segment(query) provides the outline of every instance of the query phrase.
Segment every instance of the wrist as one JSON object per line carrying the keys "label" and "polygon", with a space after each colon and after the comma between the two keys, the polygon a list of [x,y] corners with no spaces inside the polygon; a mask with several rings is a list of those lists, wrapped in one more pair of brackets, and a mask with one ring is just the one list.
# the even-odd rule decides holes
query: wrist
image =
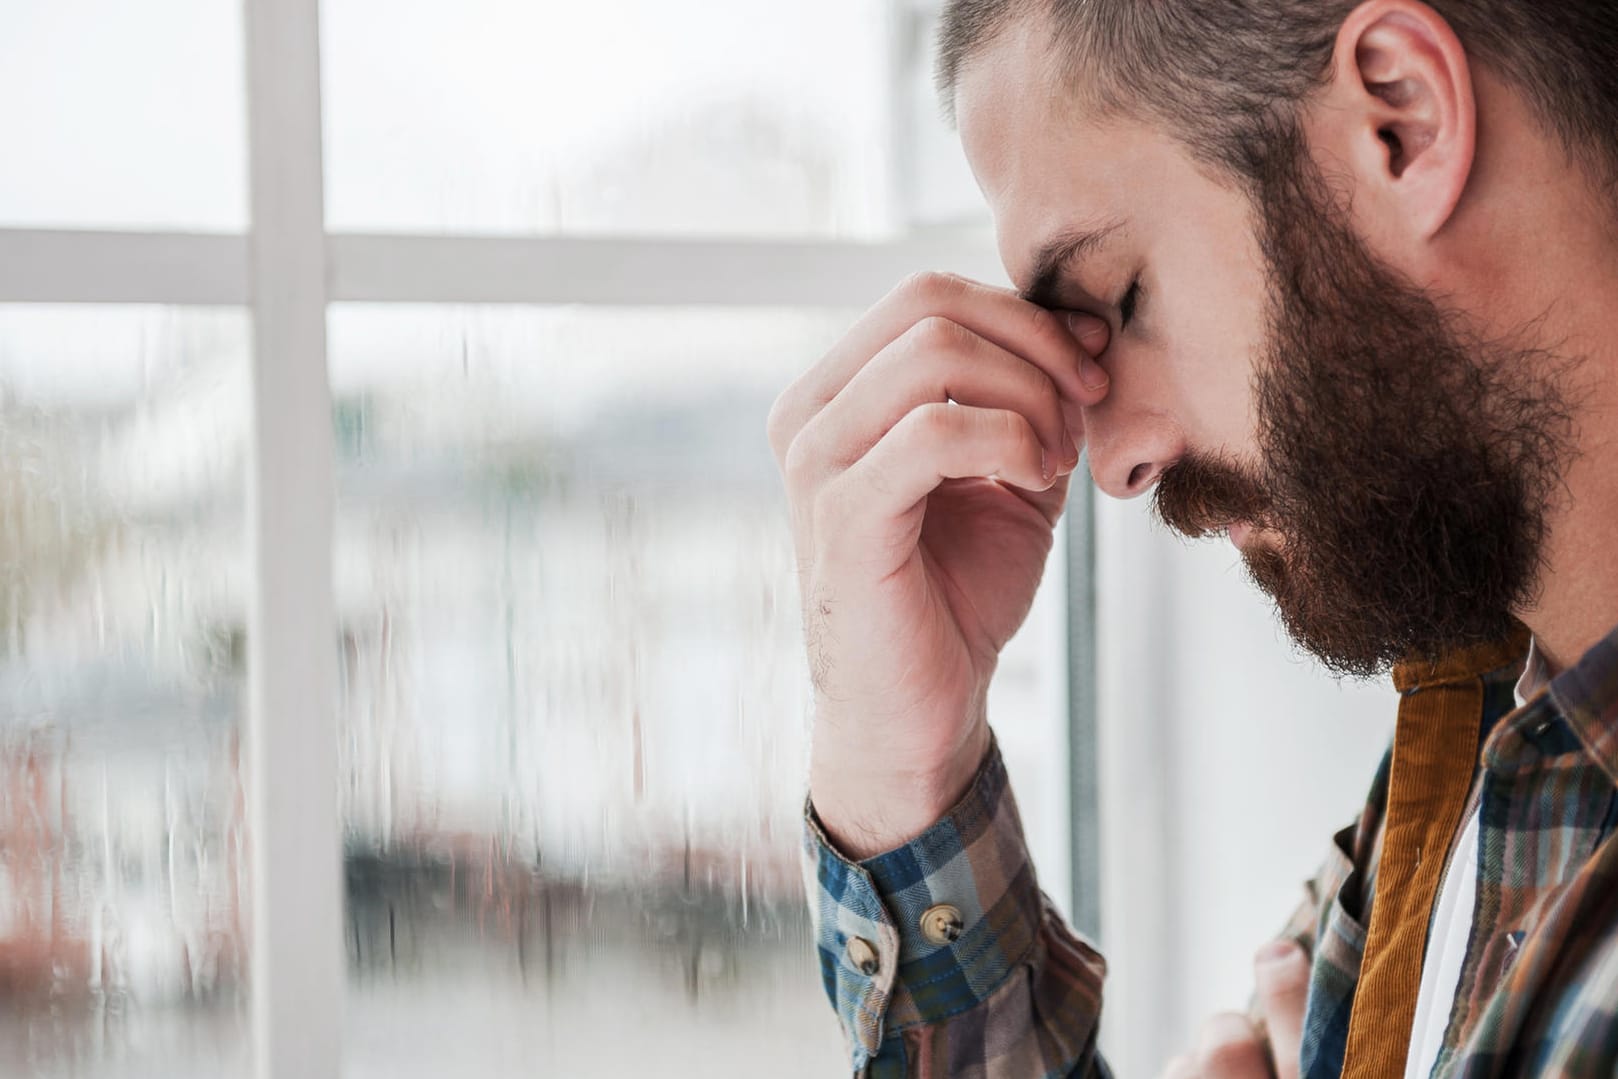
{"label": "wrist", "polygon": [[964,797],[983,764],[992,743],[992,734],[986,722],[975,723],[960,747],[937,768],[906,772],[887,767],[867,754],[847,763],[816,752],[811,764],[810,801],[826,837],[850,860],[862,861],[909,843],[935,825]]}

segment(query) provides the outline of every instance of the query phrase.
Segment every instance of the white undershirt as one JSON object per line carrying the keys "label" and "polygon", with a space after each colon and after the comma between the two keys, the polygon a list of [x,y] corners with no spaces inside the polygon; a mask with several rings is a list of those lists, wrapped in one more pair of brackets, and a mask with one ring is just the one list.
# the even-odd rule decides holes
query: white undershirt
{"label": "white undershirt", "polygon": [[1469,940],[1476,895],[1476,869],[1479,828],[1478,812],[1474,810],[1462,830],[1441,890],[1430,933],[1407,1057],[1405,1079],[1427,1079],[1437,1061],[1458,987],[1460,971]]}
{"label": "white undershirt", "polygon": [[[1405,1079],[1427,1079],[1436,1064],[1456,996],[1461,969],[1470,936],[1476,896],[1479,825],[1478,809],[1474,809],[1461,831],[1444,878],[1430,930],[1404,1075]],[[1521,708],[1543,680],[1543,663],[1531,643],[1527,665],[1515,688],[1517,706]]]}

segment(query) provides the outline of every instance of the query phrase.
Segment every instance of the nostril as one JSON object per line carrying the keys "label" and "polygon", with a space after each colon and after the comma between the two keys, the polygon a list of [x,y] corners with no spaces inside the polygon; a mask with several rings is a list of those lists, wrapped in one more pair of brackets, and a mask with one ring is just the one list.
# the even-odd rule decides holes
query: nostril
{"label": "nostril", "polygon": [[1134,467],[1129,476],[1128,487],[1131,493],[1137,492],[1148,482],[1154,471],[1152,464],[1142,463]]}

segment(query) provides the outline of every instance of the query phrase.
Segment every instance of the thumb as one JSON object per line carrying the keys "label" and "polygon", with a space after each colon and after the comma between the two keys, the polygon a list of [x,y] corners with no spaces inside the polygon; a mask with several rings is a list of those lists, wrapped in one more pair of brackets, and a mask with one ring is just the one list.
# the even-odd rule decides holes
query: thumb
{"label": "thumb", "polygon": [[1085,313],[1070,311],[1062,313],[1062,321],[1080,346],[1079,378],[1088,395],[1080,402],[1090,407],[1105,397],[1111,380],[1095,359],[1108,347],[1111,337],[1111,328],[1105,320]]}
{"label": "thumb", "polygon": [[1255,974],[1259,1006],[1264,1016],[1278,1079],[1297,1079],[1300,1067],[1301,1037],[1309,984],[1310,962],[1304,950],[1293,940],[1283,937],[1264,946],[1255,957]]}

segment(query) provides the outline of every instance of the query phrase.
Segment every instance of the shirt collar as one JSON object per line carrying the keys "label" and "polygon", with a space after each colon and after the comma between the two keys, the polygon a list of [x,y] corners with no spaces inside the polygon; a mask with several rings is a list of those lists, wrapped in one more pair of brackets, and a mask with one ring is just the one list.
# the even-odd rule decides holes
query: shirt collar
{"label": "shirt collar", "polygon": [[1613,783],[1618,784],[1618,627],[1589,649],[1576,664],[1551,679],[1547,695],[1559,713],[1570,725],[1587,752]]}
{"label": "shirt collar", "polygon": [[1506,773],[1523,770],[1546,757],[1581,750],[1618,786],[1618,626],[1608,636],[1587,651],[1578,662],[1547,681],[1544,659],[1530,643],[1527,661],[1517,684],[1517,709],[1504,719],[1489,736],[1483,751],[1484,763],[1492,770]]}
{"label": "shirt collar", "polygon": [[1499,640],[1455,649],[1436,659],[1411,658],[1394,665],[1392,676],[1395,687],[1401,694],[1451,683],[1463,682],[1510,667],[1515,671],[1530,647],[1531,632],[1519,622],[1507,636]]}

